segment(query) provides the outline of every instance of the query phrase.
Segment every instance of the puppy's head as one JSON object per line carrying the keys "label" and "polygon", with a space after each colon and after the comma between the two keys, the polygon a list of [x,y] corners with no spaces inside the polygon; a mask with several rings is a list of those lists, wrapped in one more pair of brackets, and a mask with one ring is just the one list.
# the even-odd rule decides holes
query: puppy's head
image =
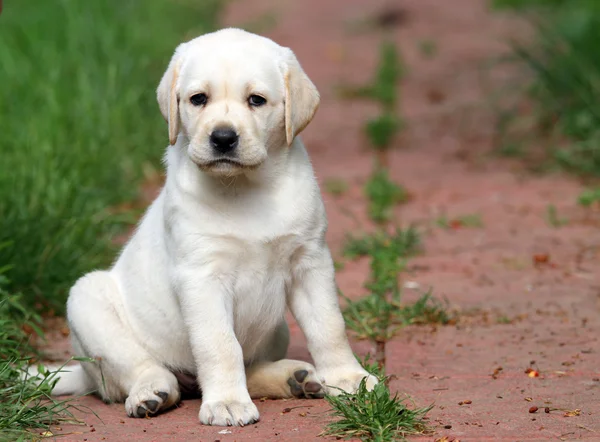
{"label": "puppy's head", "polygon": [[291,50],[280,46],[266,38],[237,29],[226,29],[205,35],[179,45],[157,89],[157,97],[162,114],[168,123],[170,145],[175,144],[181,132],[189,142],[186,153],[198,167],[212,175],[235,175],[260,166],[267,158],[270,151],[291,144],[294,139],[310,122],[319,104],[319,95],[314,85],[303,71]]}

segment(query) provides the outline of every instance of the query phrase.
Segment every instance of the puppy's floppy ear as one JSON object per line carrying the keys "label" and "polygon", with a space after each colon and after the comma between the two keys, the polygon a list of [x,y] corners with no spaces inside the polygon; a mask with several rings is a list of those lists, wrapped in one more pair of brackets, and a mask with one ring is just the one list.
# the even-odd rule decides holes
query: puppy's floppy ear
{"label": "puppy's floppy ear", "polygon": [[179,132],[179,86],[178,84],[179,74],[182,62],[182,54],[184,50],[184,44],[180,44],[177,48],[161,80],[157,89],[157,99],[162,115],[168,123],[168,129],[170,146],[176,143]]}
{"label": "puppy's floppy ear", "polygon": [[309,124],[317,110],[320,100],[319,92],[303,70],[293,52],[289,48],[285,48],[284,60],[282,69],[283,73],[285,89],[285,121],[286,139],[288,146],[291,145],[295,137]]}

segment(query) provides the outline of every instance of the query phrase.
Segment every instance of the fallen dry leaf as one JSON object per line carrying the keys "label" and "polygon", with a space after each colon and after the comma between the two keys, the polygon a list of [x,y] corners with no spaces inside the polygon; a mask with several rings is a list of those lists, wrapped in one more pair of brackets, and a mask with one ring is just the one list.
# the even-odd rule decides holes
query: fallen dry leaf
{"label": "fallen dry leaf", "polygon": [[491,375],[493,379],[497,379],[499,375],[503,369],[503,367],[497,367]]}
{"label": "fallen dry leaf", "polygon": [[566,417],[570,417],[579,416],[581,412],[581,410],[579,409],[575,409],[573,410],[569,410],[565,412],[564,416]]}

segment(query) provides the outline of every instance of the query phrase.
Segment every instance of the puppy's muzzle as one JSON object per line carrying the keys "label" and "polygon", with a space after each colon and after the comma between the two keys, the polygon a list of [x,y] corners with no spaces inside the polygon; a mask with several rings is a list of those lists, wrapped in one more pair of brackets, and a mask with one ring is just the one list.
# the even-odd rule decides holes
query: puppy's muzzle
{"label": "puppy's muzzle", "polygon": [[234,130],[230,129],[216,129],[211,133],[210,138],[210,144],[214,151],[219,154],[230,154],[235,150],[239,143],[239,137]]}

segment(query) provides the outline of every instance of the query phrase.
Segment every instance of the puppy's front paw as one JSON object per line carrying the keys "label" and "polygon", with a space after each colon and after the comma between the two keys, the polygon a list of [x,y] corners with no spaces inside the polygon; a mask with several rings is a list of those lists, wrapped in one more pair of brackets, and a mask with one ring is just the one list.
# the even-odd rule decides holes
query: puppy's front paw
{"label": "puppy's front paw", "polygon": [[152,382],[138,382],[131,391],[125,402],[125,408],[129,417],[135,417],[140,418],[154,416],[160,411],[164,410],[179,402],[180,394],[176,382],[167,378],[165,379],[157,379]]}
{"label": "puppy's front paw", "polygon": [[348,369],[340,368],[319,374],[324,378],[328,394],[334,396],[340,395],[344,392],[349,393],[355,393],[363,379],[366,378],[366,387],[370,392],[378,382],[377,378],[361,368],[354,368]]}
{"label": "puppy's front paw", "polygon": [[206,425],[223,426],[242,426],[254,423],[259,420],[259,413],[257,408],[252,401],[245,402],[237,401],[211,401],[209,402],[203,402],[200,409],[199,418],[201,423]]}

